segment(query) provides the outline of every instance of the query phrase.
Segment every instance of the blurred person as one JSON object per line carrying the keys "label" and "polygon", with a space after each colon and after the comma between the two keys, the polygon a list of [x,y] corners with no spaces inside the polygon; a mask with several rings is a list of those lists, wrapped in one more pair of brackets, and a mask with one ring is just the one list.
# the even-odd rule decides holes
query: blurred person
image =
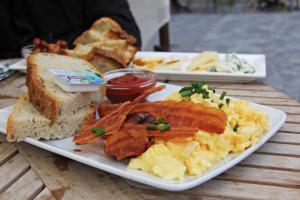
{"label": "blurred person", "polygon": [[1,29],[0,34],[0,58],[19,57],[21,56],[21,48],[32,43],[33,39],[37,37],[52,43],[58,40],[65,40],[70,44],[84,31],[88,29],[93,23],[93,22],[102,17],[109,17],[118,22],[123,29],[128,33],[132,35],[137,39],[136,46],[141,47],[141,38],[139,29],[129,8],[127,0],[0,0],[0,25]]}

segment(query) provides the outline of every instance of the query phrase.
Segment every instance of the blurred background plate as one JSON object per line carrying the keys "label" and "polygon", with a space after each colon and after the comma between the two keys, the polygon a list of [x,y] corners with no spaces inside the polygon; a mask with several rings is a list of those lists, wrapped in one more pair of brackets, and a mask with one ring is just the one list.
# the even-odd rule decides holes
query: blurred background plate
{"label": "blurred background plate", "polygon": [[[231,72],[233,73],[211,72],[189,72],[184,70],[186,63],[182,63],[182,67],[176,70],[172,69],[172,70],[168,69],[160,70],[162,69],[157,70],[157,69],[153,70],[158,80],[178,80],[197,81],[201,81],[212,82],[210,81],[219,82],[250,82],[252,81],[266,78],[266,58],[264,54],[235,54],[240,58],[244,59],[251,65],[255,67],[255,72],[251,74],[252,73]],[[172,52],[141,52],[136,53],[135,58],[157,57],[168,58],[172,56],[180,58],[183,57],[192,58],[200,53],[194,53]],[[220,52],[219,56],[223,60],[226,54]]]}

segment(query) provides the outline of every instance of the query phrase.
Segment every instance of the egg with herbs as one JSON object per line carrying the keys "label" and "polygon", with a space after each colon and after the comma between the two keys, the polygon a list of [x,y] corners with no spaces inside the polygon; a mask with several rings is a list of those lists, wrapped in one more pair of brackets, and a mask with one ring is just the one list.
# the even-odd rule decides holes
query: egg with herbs
{"label": "egg with herbs", "polygon": [[224,91],[220,96],[216,95],[214,90],[210,88],[204,83],[195,84],[190,87],[186,87],[179,91],[172,94],[165,99],[168,100],[173,100],[178,102],[183,101],[191,101],[196,104],[200,103],[210,107],[215,107],[223,110],[227,115],[227,125],[223,134],[214,134],[199,130],[194,137],[189,140],[176,142],[177,141],[162,141],[156,140],[154,145],[149,148],[141,155],[130,160],[128,168],[139,169],[153,174],[164,179],[175,180],[182,180],[185,175],[198,175],[204,172],[212,166],[216,162],[225,158],[231,153],[238,153],[243,151],[253,145],[257,143],[264,134],[269,129],[268,117],[265,112],[252,108],[247,101],[231,99],[227,97]]}

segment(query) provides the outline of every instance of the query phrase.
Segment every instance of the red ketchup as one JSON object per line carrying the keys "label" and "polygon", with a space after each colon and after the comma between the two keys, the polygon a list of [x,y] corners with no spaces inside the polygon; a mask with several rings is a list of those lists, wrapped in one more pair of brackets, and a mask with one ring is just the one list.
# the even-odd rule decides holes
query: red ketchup
{"label": "red ketchup", "polygon": [[146,90],[155,86],[156,85],[156,81],[154,77],[152,77],[141,75],[128,74],[113,78],[108,81],[107,82],[107,86],[106,95],[111,102],[114,103],[119,103],[133,100],[141,94]]}

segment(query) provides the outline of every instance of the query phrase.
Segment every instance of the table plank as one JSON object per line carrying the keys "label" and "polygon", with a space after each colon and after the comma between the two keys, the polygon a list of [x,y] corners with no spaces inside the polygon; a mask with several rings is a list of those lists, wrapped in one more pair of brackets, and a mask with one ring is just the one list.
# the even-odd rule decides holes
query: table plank
{"label": "table plank", "polygon": [[248,84],[250,83],[212,83],[208,82],[207,84],[212,87],[217,89],[221,89],[225,90],[229,89],[240,90],[251,90],[258,91],[256,90],[265,91],[278,91],[278,90],[262,83],[258,83],[256,82]]}
{"label": "table plank", "polygon": [[276,185],[277,186],[287,187],[300,188],[300,173],[298,172],[291,171],[277,170],[260,168],[246,167],[237,166],[227,171],[218,177],[218,179],[225,180],[244,182],[252,183],[257,184]]}
{"label": "table plank", "polygon": [[57,200],[59,199],[55,199],[53,195],[51,193],[47,188],[45,188],[33,199],[36,200]]}
{"label": "table plank", "polygon": [[28,171],[30,168],[29,164],[26,161],[20,154],[18,154],[12,158],[5,163],[0,167],[0,193],[1,193],[5,190],[12,184]]}
{"label": "table plank", "polygon": [[280,131],[295,133],[300,133],[300,129],[299,125],[300,126],[299,124],[289,123],[285,123],[280,129]]}
{"label": "table plank", "polygon": [[287,118],[287,122],[296,123],[300,124],[300,115],[288,115]]}
{"label": "table plank", "polygon": [[295,157],[288,157],[277,155],[256,154],[252,154],[240,163],[239,165],[245,166],[249,166],[258,168],[262,168],[275,169],[282,170],[295,171],[300,172],[300,159]]}
{"label": "table plank", "polygon": [[262,147],[257,150],[257,152],[264,153],[274,154],[288,156],[295,157],[299,157],[300,159],[300,150],[299,145],[286,144],[268,143],[267,143],[262,146]]}
{"label": "table plank", "polygon": [[126,181],[141,193],[144,197],[148,199],[146,194],[156,195],[157,199],[161,196],[167,196],[171,199],[181,199],[179,198],[194,199],[202,195],[214,197],[218,197],[221,199],[225,198],[246,199],[280,199],[288,199],[292,200],[297,199],[300,195],[300,191],[299,189],[268,185],[264,185],[248,183],[239,182],[223,180],[216,180],[214,179],[202,185],[190,190],[183,191],[179,193],[170,192],[166,191],[158,191],[151,187],[141,184],[136,183],[132,181]]}
{"label": "table plank", "polygon": [[279,132],[275,134],[269,141],[270,142],[282,143],[291,144],[300,145],[300,134],[288,133],[283,132]]}
{"label": "table plank", "polygon": [[131,187],[121,182],[124,181],[118,177],[117,179],[119,183],[117,185],[111,176],[104,172],[95,168],[93,168],[75,161],[56,155],[25,143],[18,143],[17,147],[22,155],[24,156],[31,166],[42,179],[47,188],[48,188],[56,199],[72,199],[75,195],[77,199],[97,199],[100,197],[104,199],[142,199],[140,195],[133,191]]}
{"label": "table plank", "polygon": [[[280,92],[274,91],[263,91],[255,90],[257,91],[247,90],[226,90],[228,96],[239,96],[244,97],[242,96],[251,97],[256,97],[273,98],[289,99],[291,98],[287,95]],[[216,92],[220,94],[221,94],[223,90],[218,90],[217,88]]]}
{"label": "table plank", "polygon": [[[11,144],[4,142],[1,142],[1,140],[3,141],[3,139],[0,140],[0,166],[15,155],[17,154],[17,150],[15,146]],[[3,138],[3,137],[4,136],[0,137]],[[2,135],[1,133],[0,135]]]}
{"label": "table plank", "polygon": [[39,177],[35,174],[33,170],[30,170],[27,172],[19,179],[0,195],[0,199],[3,200],[18,200],[31,199],[35,197],[43,188],[43,184]]}
{"label": "table plank", "polygon": [[291,99],[273,98],[255,97],[250,97],[240,96],[236,95],[235,97],[237,98],[246,100],[252,102],[264,105],[268,105],[272,106],[276,105],[283,106],[291,106],[291,107],[295,106],[299,106],[299,102],[295,101],[297,100]]}
{"label": "table plank", "polygon": [[[278,90],[267,85],[263,83],[258,82],[254,81],[256,82],[244,83],[237,83],[219,82],[207,82],[208,85],[214,88],[219,89],[229,89],[246,90],[251,90],[270,91],[278,91]],[[172,80],[166,81],[171,84],[175,84],[181,86],[186,86],[191,84],[192,83],[197,83],[194,81],[188,81]]]}

